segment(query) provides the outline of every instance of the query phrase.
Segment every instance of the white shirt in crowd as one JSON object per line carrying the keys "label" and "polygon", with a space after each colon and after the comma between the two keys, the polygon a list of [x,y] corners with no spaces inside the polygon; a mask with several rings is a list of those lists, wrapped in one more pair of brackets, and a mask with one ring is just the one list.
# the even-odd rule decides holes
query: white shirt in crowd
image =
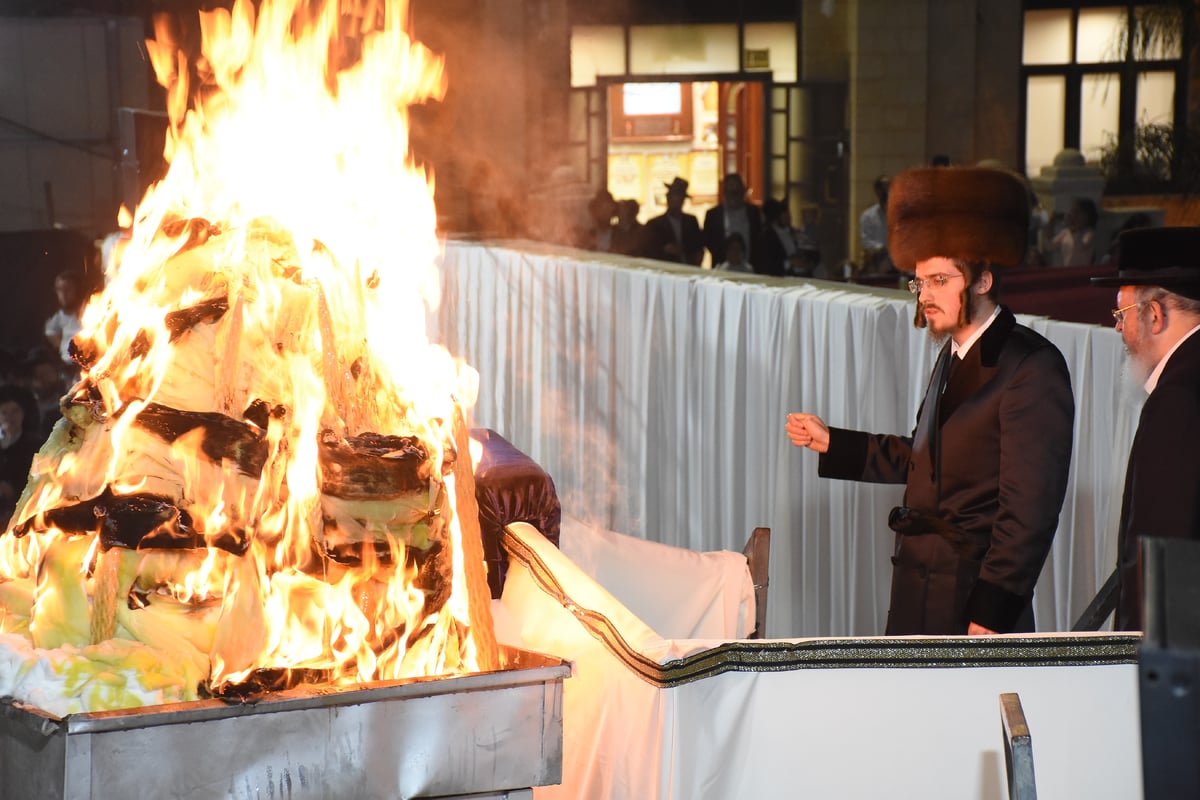
{"label": "white shirt in crowd", "polygon": [[877,203],[864,211],[860,218],[860,239],[862,246],[865,250],[879,250],[887,247],[888,239],[888,230],[886,210]]}
{"label": "white shirt in crowd", "polygon": [[725,233],[726,239],[732,233],[736,232],[741,234],[745,247],[747,260],[751,257],[752,240],[748,215],[745,206],[735,209],[723,205]]}
{"label": "white shirt in crowd", "polygon": [[61,359],[66,363],[72,363],[69,353],[70,340],[81,330],[81,319],[77,316],[60,309],[46,321],[44,332],[46,336],[59,335],[60,339],[59,350]]}

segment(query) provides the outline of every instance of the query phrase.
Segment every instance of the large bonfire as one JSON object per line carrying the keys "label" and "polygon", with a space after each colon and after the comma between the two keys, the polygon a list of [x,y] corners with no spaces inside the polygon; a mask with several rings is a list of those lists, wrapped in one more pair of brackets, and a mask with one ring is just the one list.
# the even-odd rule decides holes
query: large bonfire
{"label": "large bonfire", "polygon": [[137,205],[129,244],[85,313],[83,330],[71,344],[83,376],[63,401],[64,416],[36,459],[10,528],[0,539],[0,694],[15,694],[59,713],[243,692],[307,682],[338,684],[459,672],[493,666],[494,650],[469,589],[454,498],[469,473],[461,408],[474,397],[474,373],[426,340],[426,314],[437,302],[435,211],[430,180],[409,156],[406,108],[444,91],[441,63],[405,33],[407,10],[401,2],[327,2],[238,0],[232,9],[201,14],[202,55],[190,64],[160,24],[148,47],[158,79],[168,92],[167,174]]}

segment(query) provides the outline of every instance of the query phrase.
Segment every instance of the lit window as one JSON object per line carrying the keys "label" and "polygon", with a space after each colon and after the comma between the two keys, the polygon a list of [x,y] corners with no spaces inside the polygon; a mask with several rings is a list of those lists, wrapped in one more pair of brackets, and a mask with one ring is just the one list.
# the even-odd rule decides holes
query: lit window
{"label": "lit window", "polygon": [[766,50],[769,56],[769,68],[773,74],[773,79],[778,83],[791,83],[796,81],[796,32],[794,23],[747,23],[744,28],[744,46],[746,50]]}
{"label": "lit window", "polygon": [[1064,113],[1066,93],[1066,79],[1061,76],[1036,76],[1028,78],[1026,116],[1026,171],[1030,176],[1039,174],[1041,167],[1050,165],[1064,146]]}
{"label": "lit window", "polygon": [[1119,7],[1106,8],[1080,9],[1078,20],[1075,63],[1110,63],[1123,61],[1125,56],[1124,52],[1126,11]]}
{"label": "lit window", "polygon": [[625,74],[625,45],[624,32],[622,26],[580,26],[572,29],[570,41],[571,75],[571,84],[573,88],[596,85],[596,76],[613,76]]}
{"label": "lit window", "polygon": [[1025,91],[1025,165],[1030,176],[1039,173],[1064,148],[1077,149],[1104,172],[1108,190],[1118,192],[1140,191],[1149,186],[1166,189],[1162,182],[1172,180],[1175,115],[1176,94],[1187,69],[1181,54],[1182,18],[1178,3],[1120,3],[1113,0],[1098,5],[1094,0],[1039,0],[1040,9],[1025,11],[1022,75]]}
{"label": "lit window", "polygon": [[1164,60],[1173,60],[1181,58],[1183,24],[1178,6],[1164,5],[1149,7],[1139,7],[1135,9],[1135,16],[1138,21],[1141,34],[1135,44],[1135,57],[1141,61]]}
{"label": "lit window", "polygon": [[1099,160],[1101,148],[1116,138],[1119,128],[1120,94],[1120,75],[1115,73],[1088,74],[1081,79],[1080,104],[1080,150],[1088,161],[1095,162]]}
{"label": "lit window", "polygon": [[1023,63],[1027,65],[1063,64],[1071,62],[1071,13],[1069,9],[1060,10],[1028,11],[1024,14]]}
{"label": "lit window", "polygon": [[738,48],[738,25],[636,25],[629,28],[631,73],[644,75],[667,74],[689,74],[697,72],[737,72],[740,67],[740,54]]}
{"label": "lit window", "polygon": [[678,114],[682,112],[682,96],[680,83],[631,83],[623,85],[624,114],[629,115]]}
{"label": "lit window", "polygon": [[1174,121],[1175,83],[1175,76],[1174,72],[1155,71],[1141,73],[1138,80],[1137,93],[1137,120],[1139,124],[1149,124],[1172,125]]}

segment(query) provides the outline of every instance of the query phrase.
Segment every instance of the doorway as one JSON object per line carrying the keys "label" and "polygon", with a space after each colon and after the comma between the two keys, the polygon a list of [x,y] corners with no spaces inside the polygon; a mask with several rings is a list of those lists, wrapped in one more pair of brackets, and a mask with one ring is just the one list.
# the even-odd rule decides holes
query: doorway
{"label": "doorway", "polygon": [[608,81],[572,93],[573,130],[578,132],[571,143],[583,158],[592,184],[606,186],[615,198],[638,201],[641,222],[665,212],[665,185],[678,176],[688,180],[691,197],[684,210],[703,220],[704,213],[719,202],[720,176],[736,171],[746,180],[749,201],[761,206],[768,197],[786,201],[794,225],[808,228],[806,233],[819,241],[823,276],[837,278],[847,254],[848,165],[845,85],[841,83],[774,84],[765,79],[741,76],[691,76],[667,82],[662,77]]}
{"label": "doorway", "polygon": [[722,174],[739,173],[746,182],[748,199],[760,205],[768,196],[763,180],[764,128],[764,90],[762,82],[718,82],[718,134],[719,148],[722,155]]}
{"label": "doorway", "polygon": [[694,80],[665,82],[658,80],[607,84],[607,187],[617,200],[630,199],[639,202],[639,219],[643,222],[666,211],[666,185],[679,176],[689,182],[690,199],[684,210],[702,220],[706,212],[719,202],[721,176],[737,171],[746,182],[749,200],[760,205],[768,195],[764,181],[765,90],[762,80]]}

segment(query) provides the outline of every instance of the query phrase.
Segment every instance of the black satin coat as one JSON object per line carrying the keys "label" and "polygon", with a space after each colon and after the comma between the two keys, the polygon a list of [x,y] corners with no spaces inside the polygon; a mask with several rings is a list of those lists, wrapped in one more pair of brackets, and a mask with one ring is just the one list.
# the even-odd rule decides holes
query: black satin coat
{"label": "black satin coat", "polygon": [[[726,238],[728,234],[725,224],[725,209],[723,205],[717,205],[706,212],[702,230],[705,247],[710,251],[713,267],[726,261]],[[746,242],[747,260],[753,264],[759,254],[764,226],[762,213],[758,206],[748,203],[745,206],[749,229],[750,240]]]}
{"label": "black satin coat", "polygon": [[1200,539],[1200,372],[1200,335],[1200,331],[1184,341],[1168,360],[1154,390],[1145,401],[1132,445],[1126,471],[1118,544],[1118,601],[1115,627],[1119,630],[1141,630],[1143,626],[1142,602],[1143,586],[1138,560],[1139,541],[1142,536]]}
{"label": "black satin coat", "polygon": [[831,428],[830,448],[820,459],[819,473],[825,477],[906,485],[904,505],[948,524],[962,534],[957,542],[935,533],[896,536],[887,634],[964,634],[972,621],[999,632],[1033,631],[1032,592],[1052,543],[1066,490],[1073,436],[1074,406],[1069,374],[1063,356],[1053,344],[1032,330],[1020,325],[1005,307],[947,381],[951,344],[945,345],[938,359],[911,438]]}
{"label": "black satin coat", "polygon": [[674,231],[666,213],[648,220],[644,229],[642,256],[665,261],[671,261],[699,266],[702,260],[704,251],[704,242],[698,220],[694,215],[685,213],[681,215],[681,233],[683,254],[679,258],[667,252],[667,246],[676,242]]}

